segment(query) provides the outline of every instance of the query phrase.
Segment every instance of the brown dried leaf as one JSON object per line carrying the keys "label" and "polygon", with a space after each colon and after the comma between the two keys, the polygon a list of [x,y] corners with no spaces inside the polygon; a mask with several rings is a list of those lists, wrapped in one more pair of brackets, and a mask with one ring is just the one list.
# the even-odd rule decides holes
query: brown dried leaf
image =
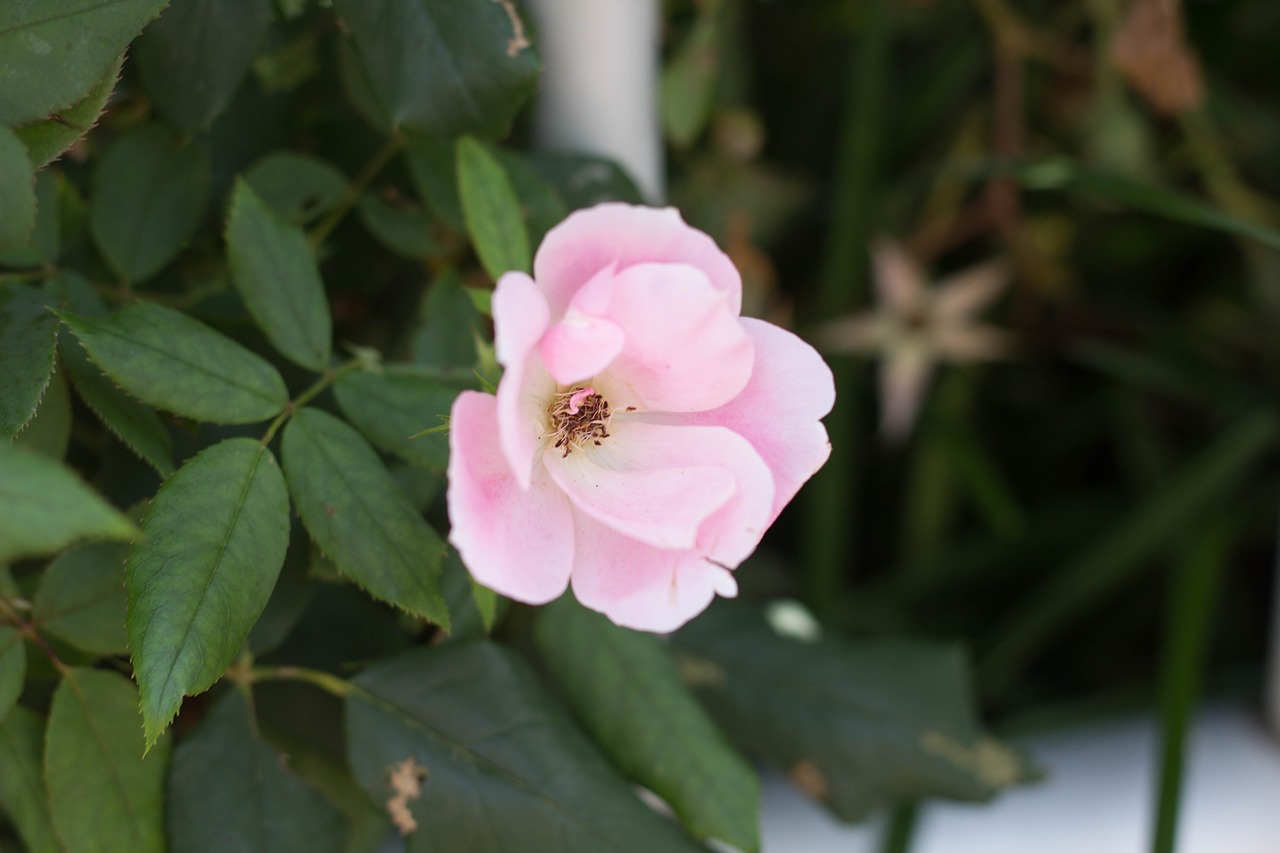
{"label": "brown dried leaf", "polygon": [[387,802],[387,810],[393,823],[403,837],[419,828],[409,808],[409,802],[418,798],[421,794],[421,785],[428,775],[427,769],[420,764],[411,756],[390,766],[388,783],[394,794]]}
{"label": "brown dried leaf", "polygon": [[828,784],[820,769],[813,762],[803,758],[790,769],[789,776],[792,782],[805,793],[816,800],[824,801],[828,793]]}
{"label": "brown dried leaf", "polygon": [[1110,54],[1112,62],[1134,89],[1157,112],[1168,115],[1175,115],[1198,107],[1204,100],[1204,84],[1199,61],[1185,41],[1182,11],[1178,0],[1133,0],[1127,18],[1112,42]]}

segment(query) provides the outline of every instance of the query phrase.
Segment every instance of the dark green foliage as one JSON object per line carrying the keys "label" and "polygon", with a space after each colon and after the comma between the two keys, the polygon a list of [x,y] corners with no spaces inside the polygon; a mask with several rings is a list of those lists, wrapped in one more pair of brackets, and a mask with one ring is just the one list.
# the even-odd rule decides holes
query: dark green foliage
{"label": "dark green foliage", "polygon": [[285,429],[282,454],[290,491],[298,512],[311,535],[342,573],[379,598],[447,628],[449,617],[437,587],[444,547],[438,536],[403,496],[374,452],[353,428],[334,417],[310,407],[299,412]]}
{"label": "dark green foliage", "polygon": [[429,134],[450,135],[473,131],[495,134],[504,131],[535,85],[539,64],[516,11],[502,3],[467,0],[339,0],[333,6],[349,27],[361,69],[374,95],[394,126]]}
{"label": "dark green foliage", "polygon": [[568,597],[541,611],[537,627],[538,650],[582,724],[616,765],[632,779],[662,797],[696,837],[721,839],[744,851],[759,850],[759,782],[749,765],[732,749],[682,683],[662,644],[652,636],[613,626],[604,616],[586,610]]}
{"label": "dark green foliage", "polygon": [[210,189],[210,168],[207,156],[200,144],[179,140],[159,123],[141,127],[118,139],[101,161],[96,172],[90,209],[90,224],[98,246],[117,275],[126,280],[137,281],[152,277],[177,255],[203,219]]}
{"label": "dark green foliage", "polygon": [[267,603],[285,557],[288,542],[289,514],[284,479],[272,452],[251,439],[229,439],[207,449],[183,465],[159,490],[142,525],[143,539],[131,552],[124,574],[129,595],[129,645],[142,698],[142,711],[148,748],[170,723],[184,696],[210,688],[232,662]]}
{"label": "dark green foliage", "polygon": [[425,851],[453,845],[484,853],[523,849],[582,851],[609,849],[680,851],[698,849],[676,829],[641,803],[629,786],[542,692],[530,670],[511,652],[484,640],[409,653],[374,667],[355,680],[346,701],[347,754],[356,778],[372,800],[382,802],[393,794],[388,780],[399,764],[424,770],[422,795],[406,802],[417,824],[434,830],[410,835],[409,851]]}
{"label": "dark green foliage", "polygon": [[44,771],[52,820],[58,836],[69,849],[115,853],[161,853],[165,848],[163,833],[163,790],[170,749],[168,737],[152,743],[144,759],[144,738],[137,724],[138,694],[132,683],[118,673],[82,668],[66,670],[51,702],[44,754]]}
{"label": "dark green foliage", "polygon": [[962,654],[953,647],[902,641],[850,643],[833,639],[804,640],[780,634],[760,610],[727,604],[716,607],[676,635],[676,660],[686,678],[736,743],[786,770],[846,820],[862,819],[876,807],[933,796],[979,801],[1031,775],[1019,755],[978,729]]}
{"label": "dark green foliage", "polygon": [[337,809],[288,770],[282,755],[261,739],[252,715],[254,710],[240,691],[229,690],[201,722],[200,726],[174,750],[172,769],[168,779],[167,829],[171,849],[213,853],[230,850],[260,853],[279,851],[314,851],[318,853],[339,853],[343,848],[343,821]]}

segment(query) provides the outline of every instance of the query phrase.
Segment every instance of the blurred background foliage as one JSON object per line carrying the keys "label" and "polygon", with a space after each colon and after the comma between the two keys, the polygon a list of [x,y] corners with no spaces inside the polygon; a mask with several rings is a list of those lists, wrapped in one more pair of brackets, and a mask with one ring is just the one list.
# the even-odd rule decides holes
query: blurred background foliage
{"label": "blurred background foliage", "polygon": [[[854,631],[964,638],[976,655],[986,706],[999,717],[1081,701],[1142,701],[1154,695],[1169,622],[1177,620],[1189,561],[1215,564],[1200,603],[1214,616],[1203,645],[1215,688],[1257,693],[1266,640],[1275,520],[1275,407],[1280,281],[1277,244],[1275,78],[1264,41],[1280,14],[1268,3],[1100,0],[1078,3],[923,0],[767,3],[710,1],[671,4],[663,122],[672,150],[672,198],[690,220],[716,234],[744,271],[756,313],[790,320],[824,347],[840,375],[842,396],[830,423],[836,454],[771,543],[803,553],[802,572],[762,564],[749,578],[768,590],[789,589],[828,621]],[[996,257],[1008,267],[1007,283],[982,318],[1012,337],[1012,347],[989,362],[943,364],[934,372],[912,430],[893,433],[877,427],[882,401],[875,373],[889,359],[841,354],[839,316],[873,311],[878,285],[867,247],[882,238],[898,242],[935,281]]]}
{"label": "blurred background foliage", "polygon": [[[1275,554],[1280,292],[1277,68],[1268,58],[1280,8],[1265,2],[931,0],[771,3],[710,1],[667,4],[671,11],[663,120],[672,151],[672,197],[692,221],[716,234],[743,270],[757,313],[789,320],[823,348],[837,371],[840,399],[828,422],[836,453],[768,543],[802,555],[798,573],[775,550],[742,572],[745,588],[797,595],[826,622],[860,634],[960,639],[972,652],[983,707],[1000,732],[1030,731],[1127,709],[1158,708],[1164,728],[1155,850],[1172,848],[1182,741],[1190,709],[1205,693],[1259,703],[1266,677]],[[1003,259],[1008,279],[982,318],[1014,342],[1005,352],[941,364],[930,373],[913,427],[894,430],[883,420],[905,381],[888,368],[945,345],[945,332],[917,309],[899,312],[896,342],[868,345],[864,327],[894,301],[867,249],[886,238],[906,249],[928,279],[941,280],[991,259]]]}

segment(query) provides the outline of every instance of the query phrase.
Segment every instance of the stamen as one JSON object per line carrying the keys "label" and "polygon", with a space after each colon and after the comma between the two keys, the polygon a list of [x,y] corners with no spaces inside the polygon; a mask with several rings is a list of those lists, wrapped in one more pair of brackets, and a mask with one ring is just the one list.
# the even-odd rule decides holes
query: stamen
{"label": "stamen", "polygon": [[601,446],[601,439],[610,437],[608,430],[613,416],[608,403],[591,386],[583,387],[579,386],[556,394],[548,411],[552,428],[551,434],[556,440],[553,446],[558,449],[563,447],[565,457],[575,449],[579,449],[589,442],[594,446]]}

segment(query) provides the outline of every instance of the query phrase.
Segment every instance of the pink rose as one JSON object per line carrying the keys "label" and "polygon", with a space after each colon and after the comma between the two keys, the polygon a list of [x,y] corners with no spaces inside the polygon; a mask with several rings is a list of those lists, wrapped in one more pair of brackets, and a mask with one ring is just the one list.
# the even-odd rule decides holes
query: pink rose
{"label": "pink rose", "polygon": [[831,452],[821,419],[835,401],[832,374],[815,350],[789,332],[760,320],[740,317],[741,279],[734,265],[708,236],[686,225],[675,210],[605,204],[575,213],[546,235],[534,261],[534,278],[514,271],[500,278],[492,300],[498,361],[506,368],[495,395],[464,391],[451,409],[448,501],[452,542],[478,582],[514,599],[539,605],[559,597],[570,582],[579,601],[627,627],[662,632],[674,630],[707,606],[716,593],[731,597],[738,591],[732,572],[755,548],[768,526]]}

